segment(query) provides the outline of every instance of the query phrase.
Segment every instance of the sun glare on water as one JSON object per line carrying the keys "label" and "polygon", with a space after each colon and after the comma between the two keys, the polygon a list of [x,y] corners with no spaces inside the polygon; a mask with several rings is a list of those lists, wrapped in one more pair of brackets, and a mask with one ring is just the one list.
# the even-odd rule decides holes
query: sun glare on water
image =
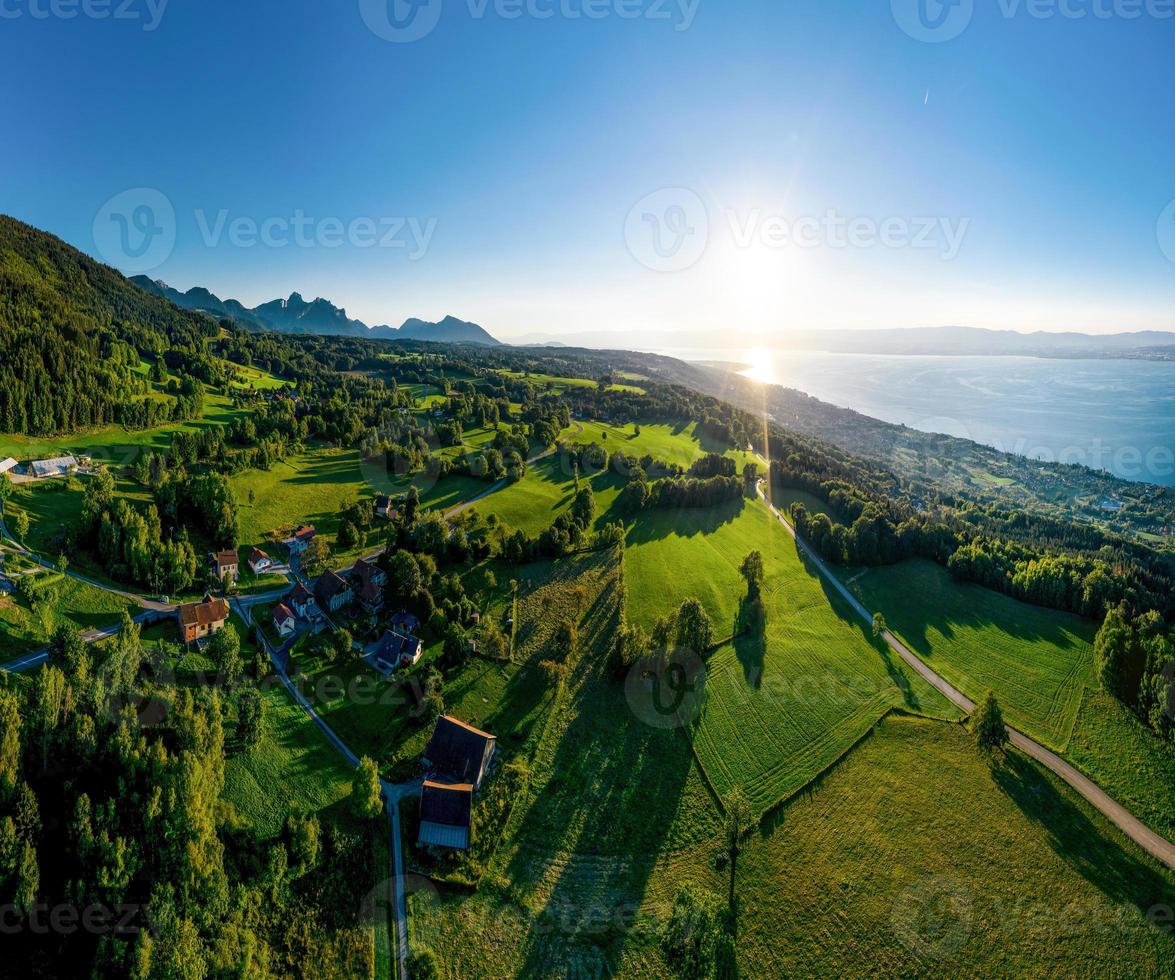
{"label": "sun glare on water", "polygon": [[764,348],[756,348],[747,352],[743,360],[749,367],[741,373],[743,377],[765,384],[778,384],[771,351]]}

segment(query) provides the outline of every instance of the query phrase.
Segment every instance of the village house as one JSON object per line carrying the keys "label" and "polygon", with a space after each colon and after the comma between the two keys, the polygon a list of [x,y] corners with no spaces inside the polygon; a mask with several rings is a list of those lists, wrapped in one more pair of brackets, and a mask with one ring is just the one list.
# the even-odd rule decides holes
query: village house
{"label": "village house", "polygon": [[287,598],[287,605],[299,618],[309,621],[317,620],[320,614],[314,595],[302,584],[298,583]]}
{"label": "village house", "polygon": [[213,570],[217,579],[228,584],[239,578],[239,558],[237,550],[223,550],[214,555],[212,561]]}
{"label": "village house", "polygon": [[420,822],[417,846],[440,847],[459,850],[468,850],[471,834],[471,820],[473,801],[473,786],[469,784],[448,784],[426,780],[423,785],[420,807]]}
{"label": "village house", "polygon": [[389,674],[399,669],[410,668],[418,663],[423,653],[423,642],[417,638],[392,629],[385,632],[376,645],[372,657],[373,664],[381,673]]}
{"label": "village house", "polygon": [[374,512],[376,516],[390,520],[394,519],[397,515],[397,510],[391,496],[387,495],[377,495],[374,506]]}
{"label": "village house", "polygon": [[295,556],[303,553],[317,534],[315,526],[302,526],[289,537],[282,542],[288,549],[291,556]]}
{"label": "village house", "polygon": [[268,554],[255,547],[250,550],[248,560],[248,564],[252,572],[256,575],[258,575],[272,567],[276,564]]}
{"label": "village house", "polygon": [[0,475],[5,474],[17,467],[18,461],[11,457],[9,457],[0,462]]}
{"label": "village house", "polygon": [[296,629],[296,617],[292,610],[282,602],[273,609],[272,619],[275,630],[281,638],[285,638],[293,634]]}
{"label": "village house", "polygon": [[349,583],[333,571],[327,570],[318,580],[315,586],[315,596],[321,609],[335,614],[354,600],[354,594]]}
{"label": "village house", "polygon": [[206,596],[203,601],[181,605],[177,611],[181,629],[181,638],[185,644],[202,641],[223,628],[229,617],[230,612],[228,604],[223,599]]}
{"label": "village house", "polygon": [[354,565],[351,572],[351,578],[357,594],[365,609],[369,612],[376,612],[383,603],[383,587],[386,582],[386,573],[376,565],[360,558]]}
{"label": "village house", "polygon": [[469,783],[475,788],[479,787],[492,761],[496,747],[496,737],[447,715],[438,719],[432,736],[421,758],[431,778],[458,783]]}

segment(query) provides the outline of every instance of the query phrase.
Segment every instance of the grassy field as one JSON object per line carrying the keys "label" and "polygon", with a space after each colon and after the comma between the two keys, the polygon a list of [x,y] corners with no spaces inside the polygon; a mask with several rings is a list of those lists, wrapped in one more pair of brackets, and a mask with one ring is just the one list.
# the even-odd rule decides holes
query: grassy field
{"label": "grassy field", "polygon": [[[499,372],[506,376],[526,380],[538,388],[560,393],[572,388],[593,388],[598,386],[597,382],[589,379],[564,377],[544,374],[527,373],[507,371]],[[607,390],[615,392],[620,391],[625,391],[641,394],[645,393],[644,389],[633,385],[616,383],[609,386]]]}
{"label": "grassy field", "polygon": [[20,460],[49,458],[64,455],[90,455],[96,460],[119,466],[131,465],[142,451],[165,451],[170,448],[172,434],[176,431],[192,432],[216,425],[226,425],[241,412],[223,395],[208,388],[205,395],[203,418],[197,421],[167,425],[153,429],[133,432],[116,426],[108,426],[84,432],[53,438],[30,437],[8,434],[0,435],[0,458],[12,456]]}
{"label": "grassy field", "polygon": [[632,926],[651,924],[650,909],[667,901],[657,890],[670,865],[705,862],[705,845],[717,832],[720,818],[682,731],[646,726],[627,703],[624,686],[603,674],[604,656],[616,623],[616,564],[605,554],[550,564],[547,581],[525,598],[517,654],[525,664],[547,656],[554,624],[565,615],[578,623],[581,642],[566,683],[556,690],[539,684],[508,689],[504,710],[483,709],[486,724],[516,761],[525,760],[526,784],[514,800],[504,831],[496,835],[481,883],[473,895],[444,895],[428,887],[417,887],[410,901],[410,934],[413,948],[430,947],[441,957],[449,976],[661,976],[667,972],[652,931],[638,932]]}
{"label": "grassy field", "polygon": [[[485,515],[495,514],[511,528],[523,530],[531,534],[537,534],[549,527],[556,516],[569,507],[575,496],[575,476],[567,471],[557,454],[530,465],[524,478],[516,484],[509,485],[474,505],[474,509]],[[611,509],[624,483],[624,479],[610,473],[602,473],[590,478],[585,476],[581,482],[591,485],[596,498],[597,524],[620,519]]]}
{"label": "grassy field", "polygon": [[233,382],[234,387],[244,389],[253,389],[259,391],[277,390],[287,386],[288,382],[258,368],[250,366],[248,367],[236,364],[229,364],[236,372],[236,377]]}
{"label": "grassy field", "polygon": [[976,585],[955,581],[946,570],[933,562],[917,560],[898,565],[844,572],[850,588],[869,609],[882,611],[891,629],[926,663],[975,701],[989,688],[995,692],[1009,721],[1056,750],[1063,751],[1069,740],[1085,687],[1093,686],[1092,645],[1096,624],[1075,616],[1023,603]]}
{"label": "grassy field", "polygon": [[707,453],[720,453],[735,459],[740,469],[747,462],[759,462],[753,454],[731,449],[698,432],[699,426],[693,423],[682,423],[674,425],[656,424],[641,424],[639,436],[634,424],[616,426],[609,423],[590,422],[573,423],[572,428],[564,433],[562,438],[572,444],[601,444],[610,454],[618,450],[629,456],[641,457],[648,455],[659,461],[688,468],[691,463]]}
{"label": "grassy field", "polygon": [[101,628],[117,623],[123,610],[137,611],[137,607],[125,600],[88,584],[54,573],[44,572],[35,576],[39,589],[52,591],[57,597],[47,618],[43,618],[15,595],[0,599],[0,664],[44,646],[53,627],[65,622],[81,630]]}
{"label": "grassy field", "polygon": [[763,636],[745,635],[725,643],[708,658],[706,687],[691,736],[702,765],[720,795],[740,784],[760,811],[797,790],[842,754],[891,707],[954,718],[956,714],[946,701],[873,639],[845,603],[802,562],[791,539],[760,501],[743,501],[710,510],[646,513],[629,533],[626,564],[630,619],[645,627],[692,595],[706,607],[719,638],[731,637],[745,585],[737,569],[745,555],[756,548],[763,553],[766,572],[763,595],[768,618]]}
{"label": "grassy field", "polygon": [[253,750],[234,754],[226,762],[226,782],[223,794],[263,837],[278,834],[289,812],[324,813],[334,822],[349,818],[347,802],[351,789],[353,774],[347,763],[316,726],[279,686],[269,685],[264,692],[267,704],[265,740]]}
{"label": "grassy field", "polygon": [[339,524],[339,509],[344,502],[370,498],[382,492],[402,493],[411,485],[417,485],[423,506],[446,509],[483,492],[490,484],[460,476],[454,476],[438,481],[422,473],[409,478],[387,473],[377,465],[364,461],[357,450],[317,449],[275,464],[268,471],[252,470],[235,475],[230,482],[240,508],[240,534],[244,546],[257,545],[267,550],[271,532],[294,525],[311,524],[327,536],[333,547]]}
{"label": "grassy field", "polygon": [[1099,690],[1086,689],[1065,756],[1150,827],[1170,840],[1175,839],[1175,748],[1161,742],[1115,699]]}
{"label": "grassy field", "polygon": [[1017,753],[992,772],[960,727],[908,718],[891,718],[820,783],[790,805],[752,840],[739,863],[738,961],[743,976],[1168,976],[1175,957],[1175,938],[1148,927],[1145,916],[1152,907],[1175,904],[1175,877],[1148,861],[1111,826],[1047,772]]}

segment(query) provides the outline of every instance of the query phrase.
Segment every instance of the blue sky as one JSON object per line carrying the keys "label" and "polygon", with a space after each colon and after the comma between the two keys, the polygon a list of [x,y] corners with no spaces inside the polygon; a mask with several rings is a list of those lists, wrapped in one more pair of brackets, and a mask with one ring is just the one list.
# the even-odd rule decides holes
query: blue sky
{"label": "blue sky", "polygon": [[[199,0],[112,0],[128,17],[95,19],[80,0],[0,0],[0,133],[0,208],[133,272],[116,247],[135,243],[134,188],[158,190],[174,212],[174,243],[145,256],[149,274],[181,288],[199,284],[252,305],[294,291],[330,298],[370,324],[459,314],[506,336],[748,329],[772,336],[792,329],[957,324],[1022,329],[1175,329],[1175,216],[1163,213],[1175,195],[1175,15],[1158,0],[1067,0],[1084,18],[1035,16],[1014,0],[978,0],[958,38],[929,44],[902,31],[916,0],[442,0],[434,29],[411,43],[390,43],[367,26],[384,0]],[[120,239],[110,199],[127,211],[131,238]],[[285,226],[301,212],[310,223],[302,245]]]}

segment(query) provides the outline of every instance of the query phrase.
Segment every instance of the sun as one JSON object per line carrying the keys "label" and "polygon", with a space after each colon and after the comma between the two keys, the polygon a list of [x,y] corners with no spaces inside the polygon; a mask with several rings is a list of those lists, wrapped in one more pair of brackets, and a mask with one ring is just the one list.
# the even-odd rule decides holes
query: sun
{"label": "sun", "polygon": [[750,380],[765,384],[778,384],[771,351],[765,348],[755,348],[748,351],[743,360],[749,367],[740,374]]}

